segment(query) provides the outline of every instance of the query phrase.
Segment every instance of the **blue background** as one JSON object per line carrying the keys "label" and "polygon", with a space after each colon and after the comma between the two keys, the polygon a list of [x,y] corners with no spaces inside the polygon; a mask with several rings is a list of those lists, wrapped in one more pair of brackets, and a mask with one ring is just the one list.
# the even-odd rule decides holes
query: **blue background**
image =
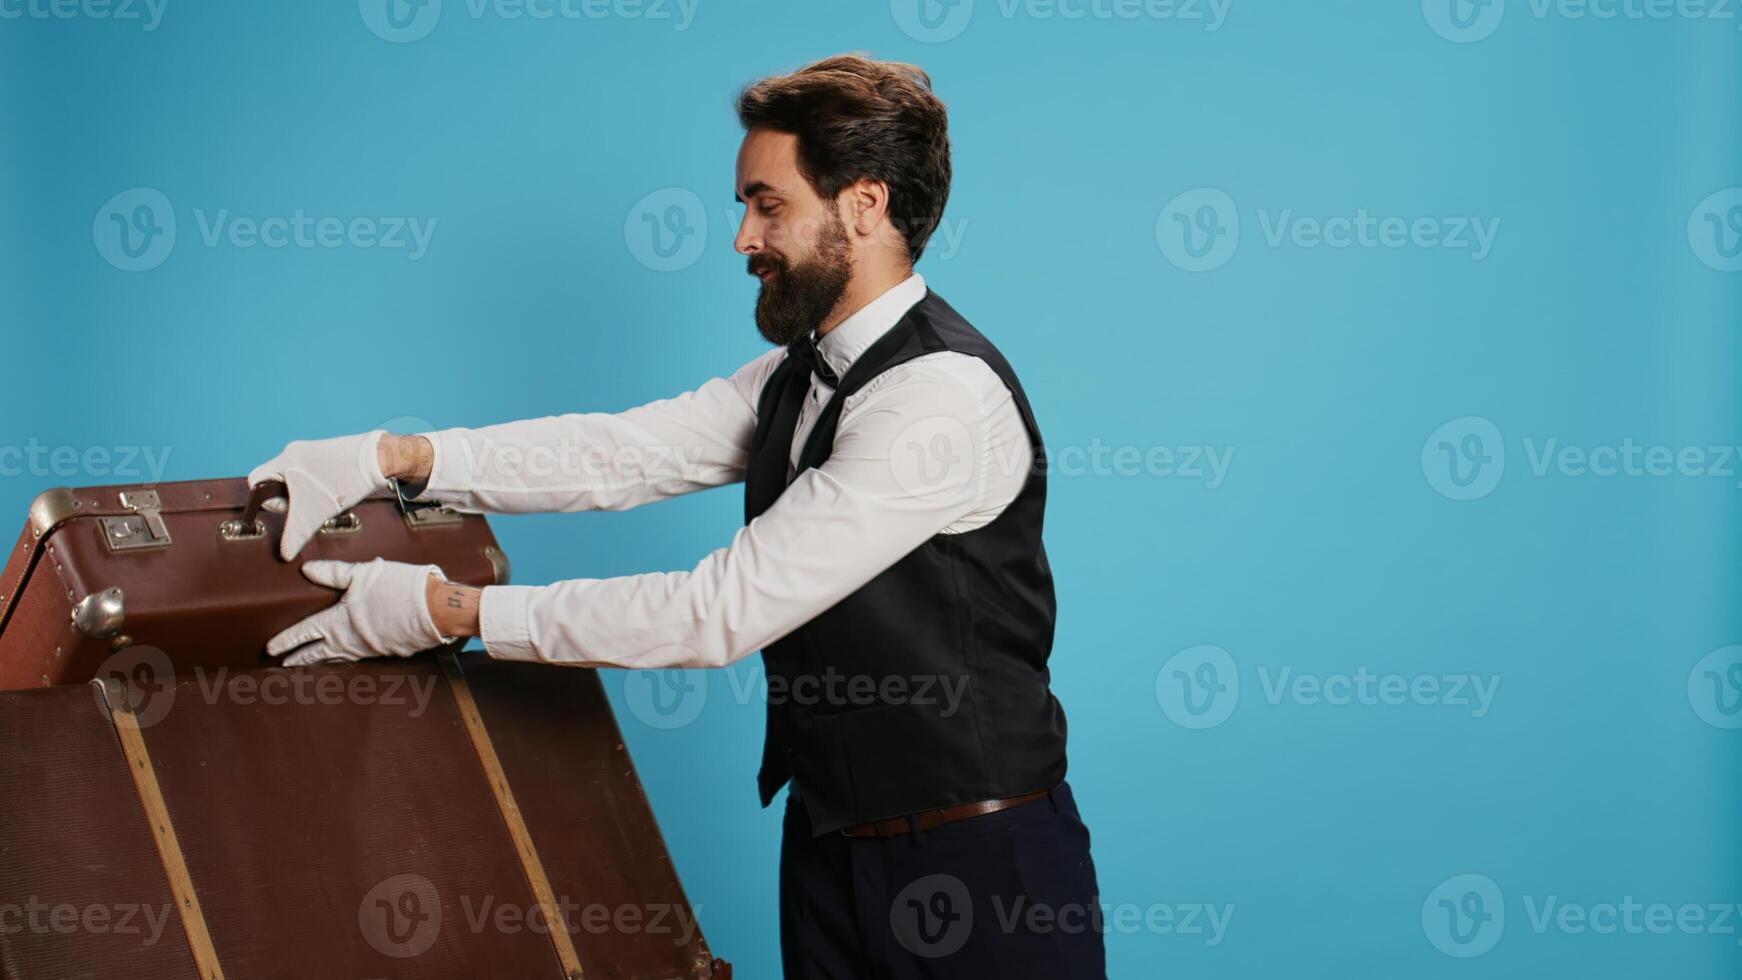
{"label": "blue background", "polygon": [[[952,111],[954,250],[937,238],[919,270],[1002,347],[1022,375],[1050,447],[1214,447],[1234,454],[1224,482],[1172,471],[1056,475],[1046,529],[1061,601],[1053,681],[1071,719],[1072,781],[1093,831],[1104,901],[1114,907],[1234,906],[1222,938],[1147,927],[1108,935],[1111,976],[1736,977],[1740,931],[1594,934],[1531,922],[1544,903],[1742,903],[1735,663],[1701,702],[1704,655],[1741,641],[1736,460],[1727,475],[1601,476],[1531,462],[1544,446],[1735,447],[1742,277],[1687,230],[1707,195],[1742,184],[1742,36],[1734,19],[1583,18],[1513,0],[1490,36],[1453,41],[1417,3],[1235,1],[1218,29],[1176,16],[1078,16],[981,0],[931,34],[888,3],[699,1],[692,24],[643,16],[517,19],[450,0],[426,37],[394,41],[372,32],[366,3],[170,2],[157,26],[85,16],[0,19],[0,282],[6,385],[0,385],[0,441],[11,447],[147,447],[170,454],[164,480],[240,475],[293,438],[625,408],[724,374],[764,349],[749,317],[755,288],[732,249],[733,92],[747,80],[846,49],[922,63]],[[629,702],[622,672],[605,677],[652,802],[711,944],[752,979],[778,975],[774,894],[779,812],[757,809],[753,781],[762,733],[755,657],[705,680],[706,704],[675,728]],[[689,567],[738,525],[740,495],[726,489],[621,514],[496,519],[521,583]],[[228,215],[436,218],[427,250],[207,245],[199,226]],[[1437,247],[1317,248],[1264,234],[1281,215],[1325,217],[1498,219],[1491,253]],[[1324,703],[1267,690],[1281,670],[1327,679],[1361,670],[1405,678],[1498,677],[1493,705]],[[101,232],[106,201],[143,186],[173,202],[177,239],[157,268],[122,272]],[[1219,268],[1190,273],[1169,259],[1175,197],[1207,186],[1226,193],[1242,236]],[[0,449],[0,510],[17,518],[44,487],[139,482],[154,474],[26,462]],[[695,193],[690,260],[665,272],[636,233],[645,197],[670,187]],[[1485,875],[1506,918],[1468,943],[1435,935],[1443,881]],[[1203,644],[1225,650],[1212,721],[1173,698]],[[1461,501],[1456,479],[1500,443],[1491,493]],[[1449,476],[1434,432],[1490,437]]]}

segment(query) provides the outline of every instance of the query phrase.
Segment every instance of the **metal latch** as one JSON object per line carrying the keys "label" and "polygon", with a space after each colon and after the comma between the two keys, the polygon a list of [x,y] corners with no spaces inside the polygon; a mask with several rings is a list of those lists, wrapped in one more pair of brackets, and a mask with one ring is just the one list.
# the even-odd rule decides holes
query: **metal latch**
{"label": "metal latch", "polygon": [[166,547],[173,542],[160,512],[161,504],[157,491],[124,491],[119,494],[120,504],[134,514],[101,518],[100,523],[107,546],[115,552]]}
{"label": "metal latch", "polygon": [[326,535],[341,535],[354,534],[360,531],[363,525],[361,517],[353,512],[347,511],[325,521],[322,526],[319,533]]}
{"label": "metal latch", "polygon": [[448,527],[462,525],[465,519],[461,513],[442,506],[428,506],[405,511],[404,518],[411,528],[435,527]]}
{"label": "metal latch", "polygon": [[465,519],[461,513],[443,505],[432,502],[414,501],[407,499],[400,481],[394,478],[391,482],[398,506],[407,525],[413,529],[428,527],[450,527],[462,525]]}

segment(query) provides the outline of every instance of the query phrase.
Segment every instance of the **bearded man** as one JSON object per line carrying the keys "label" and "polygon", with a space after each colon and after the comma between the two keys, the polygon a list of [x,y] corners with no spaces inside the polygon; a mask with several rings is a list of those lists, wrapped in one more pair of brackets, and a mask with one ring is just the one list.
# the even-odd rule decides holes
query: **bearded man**
{"label": "bearded man", "polygon": [[[1048,684],[1056,599],[1041,534],[1047,484],[1041,435],[1018,377],[996,347],[913,272],[948,200],[951,172],[946,112],[920,68],[842,55],[748,85],[736,104],[745,133],[736,158],[735,193],[746,209],[734,243],[761,284],[754,319],[773,350],[684,394],[617,414],[587,413],[413,435],[374,433],[291,445],[249,476],[288,484],[284,559],[295,556],[326,520],[396,480],[404,493],[470,512],[616,510],[732,482],[745,484],[745,526],[689,571],[477,589],[448,582],[436,567],[308,562],[307,577],[344,592],[339,604],[283,632],[268,648],[291,665],[415,653],[461,637],[480,637],[489,657],[585,667],[720,668],[761,650],[768,679],[767,727],[758,787],[765,808],[788,785],[780,866],[780,935],[787,978],[1104,977],[1104,950],[1090,838],[1066,781],[1066,719]],[[587,466],[531,466],[538,460],[588,460]]]}

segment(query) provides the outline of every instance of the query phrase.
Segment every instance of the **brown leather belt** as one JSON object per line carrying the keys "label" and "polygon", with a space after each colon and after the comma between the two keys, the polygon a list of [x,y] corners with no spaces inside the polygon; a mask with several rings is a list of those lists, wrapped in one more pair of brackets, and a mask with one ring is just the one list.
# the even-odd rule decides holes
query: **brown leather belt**
{"label": "brown leather belt", "polygon": [[[980,801],[920,812],[914,816],[921,831],[975,817],[991,814],[1043,798],[1049,793],[1047,789],[1018,796]],[[841,829],[841,835],[857,838],[885,838],[911,833],[913,818],[903,816],[865,822]]]}

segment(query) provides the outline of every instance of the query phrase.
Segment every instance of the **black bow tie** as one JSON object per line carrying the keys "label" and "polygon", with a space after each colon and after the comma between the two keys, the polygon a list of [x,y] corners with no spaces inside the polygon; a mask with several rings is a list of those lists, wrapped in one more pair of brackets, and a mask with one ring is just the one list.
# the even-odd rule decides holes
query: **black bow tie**
{"label": "black bow tie", "polygon": [[808,334],[788,345],[789,356],[795,357],[807,365],[812,372],[831,388],[839,387],[840,378],[823,357],[817,345],[814,334]]}

